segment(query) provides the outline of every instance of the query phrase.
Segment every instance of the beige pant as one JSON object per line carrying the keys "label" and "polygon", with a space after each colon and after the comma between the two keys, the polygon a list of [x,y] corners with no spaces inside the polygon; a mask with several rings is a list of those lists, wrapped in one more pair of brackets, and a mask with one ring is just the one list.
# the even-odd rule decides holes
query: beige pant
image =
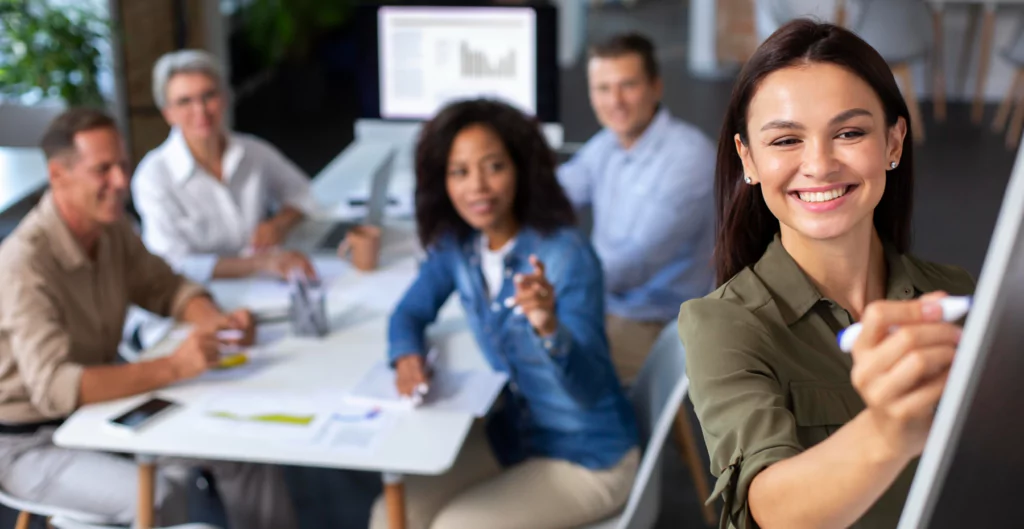
{"label": "beige pant", "polygon": [[[629,452],[613,467],[598,472],[563,460],[535,458],[503,470],[493,456],[481,422],[477,422],[472,429],[460,454],[450,470],[441,476],[408,476],[405,481],[407,529],[557,529],[577,527],[607,518],[621,509],[627,500],[638,468],[639,452],[636,448]],[[387,512],[383,498],[379,497],[373,506],[370,524],[370,529],[388,529]]]}
{"label": "beige pant", "polygon": [[[30,435],[0,435],[0,487],[13,496],[25,500],[104,516],[124,525],[132,523],[136,515],[138,492],[138,467],[132,459],[106,453],[66,449],[55,446],[52,441],[53,428],[47,428]],[[279,467],[258,464],[158,459],[159,469],[155,484],[154,502],[159,526],[187,523],[187,479],[189,466],[207,467],[213,475],[231,527],[249,529],[294,529],[298,527],[288,490]]]}
{"label": "beige pant", "polygon": [[631,384],[639,373],[651,349],[667,322],[647,322],[632,320],[608,313],[606,317],[606,332],[609,340],[611,359],[621,382],[625,385]]}

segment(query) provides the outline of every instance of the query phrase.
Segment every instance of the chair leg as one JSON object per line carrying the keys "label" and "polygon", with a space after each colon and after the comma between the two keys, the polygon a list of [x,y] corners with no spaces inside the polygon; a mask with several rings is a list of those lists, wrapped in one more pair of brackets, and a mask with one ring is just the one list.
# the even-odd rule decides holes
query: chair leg
{"label": "chair leg", "polygon": [[717,524],[718,518],[713,505],[704,505],[710,494],[710,489],[704,468],[703,462],[698,452],[693,429],[688,417],[686,406],[680,406],[675,421],[675,430],[677,443],[684,461],[689,468],[699,502],[702,507],[702,513],[707,526],[713,526]]}
{"label": "chair leg", "polygon": [[847,11],[844,0],[837,0],[835,8],[835,25],[844,28],[847,16]]}
{"label": "chair leg", "polygon": [[986,5],[984,9],[981,31],[981,37],[979,63],[974,97],[972,105],[971,118],[975,124],[980,124],[982,120],[984,112],[984,90],[987,80],[994,29],[995,19],[995,6]]}
{"label": "chair leg", "polygon": [[968,76],[968,70],[973,54],[974,42],[976,41],[977,33],[982,6],[979,4],[971,4],[967,6],[968,13],[967,32],[964,38],[961,51],[959,58],[956,77],[957,81],[956,93],[962,95],[966,93],[966,84]]}
{"label": "chair leg", "polygon": [[1024,69],[1018,69],[1010,88],[1006,94],[998,109],[992,125],[993,132],[1001,132],[1006,126],[1012,108],[1014,103],[1017,99],[1021,89],[1021,84],[1024,79]]}
{"label": "chair leg", "polygon": [[31,513],[25,511],[20,512],[16,522],[15,529],[29,529],[30,524],[31,520]]}
{"label": "chair leg", "polygon": [[914,87],[911,72],[908,64],[899,64],[892,67],[893,74],[901,85],[903,95],[909,110],[913,132],[913,140],[917,143],[922,143],[925,138],[925,133],[918,100]]}
{"label": "chair leg", "polygon": [[1006,148],[1012,151],[1017,149],[1021,137],[1022,129],[1024,126],[1024,98],[1019,98],[1015,96],[1015,107],[1006,136]]}
{"label": "chair leg", "polygon": [[934,9],[932,13],[933,19],[933,30],[934,38],[932,62],[933,88],[933,111],[936,122],[944,122],[946,118],[945,60],[944,49],[944,12],[940,7]]}

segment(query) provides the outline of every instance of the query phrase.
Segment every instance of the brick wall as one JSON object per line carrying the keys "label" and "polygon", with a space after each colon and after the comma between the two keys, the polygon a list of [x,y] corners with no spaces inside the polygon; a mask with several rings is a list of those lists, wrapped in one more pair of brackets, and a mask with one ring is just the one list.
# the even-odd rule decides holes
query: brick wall
{"label": "brick wall", "polygon": [[717,26],[716,51],[718,60],[723,63],[744,63],[753,52],[758,44],[756,34],[754,15],[754,0],[717,0]]}

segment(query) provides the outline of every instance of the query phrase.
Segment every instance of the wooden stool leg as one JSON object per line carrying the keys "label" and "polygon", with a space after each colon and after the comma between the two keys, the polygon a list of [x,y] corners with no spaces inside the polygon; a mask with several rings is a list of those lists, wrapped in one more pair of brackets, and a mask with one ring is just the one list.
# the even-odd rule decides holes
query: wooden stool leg
{"label": "wooden stool leg", "polygon": [[957,73],[957,82],[956,93],[962,95],[966,94],[966,83],[968,76],[968,70],[973,53],[974,43],[976,39],[978,24],[978,20],[983,6],[976,4],[967,5],[968,13],[967,32],[964,38],[961,51],[958,62]]}
{"label": "wooden stool leg", "polygon": [[842,27],[844,28],[847,16],[847,11],[844,0],[837,0],[835,8],[835,25]]}
{"label": "wooden stool leg", "polygon": [[1017,100],[1021,87],[1021,83],[1024,78],[1024,69],[1018,69],[1010,88],[1006,94],[998,109],[992,125],[993,132],[1001,132],[1006,125],[1014,102]]}
{"label": "wooden stool leg", "polygon": [[401,475],[391,474],[384,473],[383,477],[385,502],[387,508],[389,529],[406,529],[406,521],[404,487]]}
{"label": "wooden stool leg", "polygon": [[1011,121],[1006,136],[1006,147],[1010,150],[1016,150],[1019,144],[1024,123],[1024,98],[1020,98],[1015,95],[1015,107]]}
{"label": "wooden stool leg", "polygon": [[932,61],[933,87],[933,111],[936,122],[944,122],[946,118],[946,105],[944,39],[944,13],[939,5],[933,12],[933,25],[934,41]]}
{"label": "wooden stool leg", "polygon": [[912,77],[912,72],[907,64],[899,64],[892,67],[893,73],[901,85],[902,92],[910,114],[913,139],[916,143],[920,143],[924,141],[925,135],[919,104],[914,87]]}
{"label": "wooden stool leg", "polygon": [[28,511],[23,511],[19,513],[16,523],[15,529],[29,529],[30,524],[32,515]]}
{"label": "wooden stool leg", "polygon": [[702,507],[702,513],[707,526],[713,526],[717,524],[718,518],[713,505],[704,505],[710,494],[710,490],[703,462],[697,450],[697,445],[692,426],[689,420],[686,407],[681,405],[675,420],[676,440],[685,463],[689,468],[699,502]]}
{"label": "wooden stool leg", "polygon": [[981,123],[984,111],[984,91],[987,79],[992,44],[995,19],[995,7],[986,5],[983,17],[978,71],[971,117],[973,122],[977,124]]}

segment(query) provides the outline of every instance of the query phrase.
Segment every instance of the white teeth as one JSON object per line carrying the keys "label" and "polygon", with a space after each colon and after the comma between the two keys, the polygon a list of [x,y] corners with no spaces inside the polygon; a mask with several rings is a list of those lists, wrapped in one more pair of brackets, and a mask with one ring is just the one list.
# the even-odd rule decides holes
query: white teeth
{"label": "white teeth", "polygon": [[798,192],[799,199],[805,202],[814,203],[830,201],[838,198],[844,195],[847,191],[848,187],[842,187],[823,192]]}

